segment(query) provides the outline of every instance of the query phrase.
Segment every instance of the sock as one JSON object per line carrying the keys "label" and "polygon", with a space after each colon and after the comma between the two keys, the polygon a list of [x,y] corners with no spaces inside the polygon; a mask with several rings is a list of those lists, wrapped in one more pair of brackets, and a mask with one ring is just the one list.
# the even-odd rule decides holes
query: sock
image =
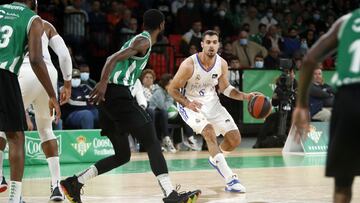
{"label": "sock", "polygon": [[3,175],[3,160],[4,152],[0,150],[0,179]]}
{"label": "sock", "polygon": [[86,181],[95,177],[98,175],[98,171],[96,167],[93,165],[89,167],[89,168],[82,172],[78,175],[77,174],[78,180],[81,184],[85,184]]}
{"label": "sock", "polygon": [[168,174],[160,174],[162,175],[158,175],[157,178],[160,186],[163,192],[166,197],[170,195],[174,189]]}
{"label": "sock", "polygon": [[50,171],[51,177],[51,183],[52,187],[56,187],[58,182],[60,182],[61,177],[60,172],[60,170],[59,157],[49,157],[48,159],[47,157],[48,166]]}
{"label": "sock", "polygon": [[224,177],[226,182],[233,176],[233,172],[232,171],[229,167],[227,163],[223,154],[221,153],[217,153],[213,158],[214,163],[216,163],[217,168],[218,166],[219,171],[223,177]]}
{"label": "sock", "polygon": [[10,181],[9,199],[9,202],[7,203],[18,203],[20,202],[22,186],[22,182],[12,181]]}

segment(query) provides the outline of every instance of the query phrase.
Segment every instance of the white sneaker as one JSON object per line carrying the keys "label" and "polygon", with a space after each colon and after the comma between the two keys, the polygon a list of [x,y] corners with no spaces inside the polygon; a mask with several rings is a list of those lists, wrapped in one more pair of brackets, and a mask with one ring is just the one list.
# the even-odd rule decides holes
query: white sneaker
{"label": "white sneaker", "polygon": [[197,141],[194,136],[191,136],[189,137],[183,141],[184,144],[191,149],[195,151],[201,151],[201,145],[200,147]]}
{"label": "white sneaker", "polygon": [[241,184],[236,174],[235,173],[227,183],[225,189],[225,191],[232,192],[240,193],[244,193],[246,192],[246,188]]}
{"label": "white sneaker", "polygon": [[170,151],[172,153],[176,153],[176,151],[177,151],[172,142],[169,136],[165,136],[163,140],[164,145],[167,149],[167,151]]}

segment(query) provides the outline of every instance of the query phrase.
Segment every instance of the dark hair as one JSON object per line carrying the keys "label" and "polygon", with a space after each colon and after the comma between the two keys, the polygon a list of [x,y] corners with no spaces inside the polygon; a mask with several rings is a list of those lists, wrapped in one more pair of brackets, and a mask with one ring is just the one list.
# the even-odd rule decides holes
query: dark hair
{"label": "dark hair", "polygon": [[205,36],[210,35],[208,36],[212,36],[216,35],[219,39],[219,35],[216,31],[212,30],[208,30],[204,32],[202,36],[202,42],[204,40]]}
{"label": "dark hair", "polygon": [[144,29],[147,30],[151,30],[151,31],[155,30],[160,27],[160,25],[165,19],[164,14],[160,11],[156,9],[149,9],[144,13],[143,18]]}
{"label": "dark hair", "polygon": [[0,3],[0,5],[9,4],[13,3],[15,1],[13,0],[2,0]]}
{"label": "dark hair", "polygon": [[166,89],[165,87],[168,85],[170,80],[174,78],[173,77],[171,74],[167,73],[166,73],[162,75],[158,83],[158,85],[164,89]]}

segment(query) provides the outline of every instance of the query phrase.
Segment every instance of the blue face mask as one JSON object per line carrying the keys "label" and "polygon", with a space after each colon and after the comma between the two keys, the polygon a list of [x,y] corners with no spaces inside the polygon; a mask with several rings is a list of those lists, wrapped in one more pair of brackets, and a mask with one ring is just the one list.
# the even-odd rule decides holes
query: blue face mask
{"label": "blue face mask", "polygon": [[248,40],[246,39],[240,39],[240,45],[242,45],[243,46],[248,44]]}
{"label": "blue face mask", "polygon": [[84,73],[80,73],[81,82],[82,81],[87,81],[89,78],[89,73],[87,72],[82,72]]}
{"label": "blue face mask", "polygon": [[71,81],[72,87],[76,88],[79,87],[81,82],[80,78],[73,78]]}

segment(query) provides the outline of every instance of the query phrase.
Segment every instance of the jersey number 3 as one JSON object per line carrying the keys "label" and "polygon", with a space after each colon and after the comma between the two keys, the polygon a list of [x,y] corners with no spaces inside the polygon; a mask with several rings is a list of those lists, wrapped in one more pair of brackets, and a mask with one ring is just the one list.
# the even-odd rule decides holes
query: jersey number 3
{"label": "jersey number 3", "polygon": [[12,27],[11,27],[7,25],[0,27],[0,48],[3,48],[7,47],[10,41],[10,39],[13,33],[13,31]]}

